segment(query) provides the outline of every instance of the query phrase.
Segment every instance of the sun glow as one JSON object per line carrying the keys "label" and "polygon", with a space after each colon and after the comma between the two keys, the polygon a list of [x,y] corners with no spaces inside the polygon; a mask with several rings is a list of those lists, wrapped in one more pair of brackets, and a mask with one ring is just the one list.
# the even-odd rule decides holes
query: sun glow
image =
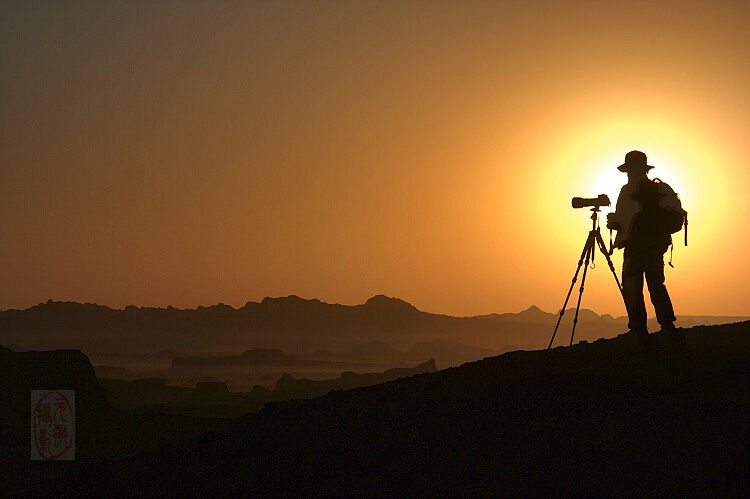
{"label": "sun glow", "polygon": [[[694,283],[706,280],[705,267],[715,254],[725,251],[717,243],[723,231],[731,231],[728,222],[731,208],[739,197],[736,186],[728,182],[729,172],[737,168],[727,145],[720,142],[716,135],[692,125],[690,119],[678,120],[674,113],[658,113],[651,111],[636,118],[634,113],[613,112],[591,113],[576,121],[577,126],[563,129],[551,127],[538,139],[540,144],[530,161],[530,169],[536,170],[535,182],[527,183],[527,188],[537,189],[534,193],[527,191],[518,194],[525,199],[532,195],[542,199],[535,209],[535,218],[540,222],[534,245],[551,249],[546,256],[550,265],[560,269],[557,278],[564,284],[567,273],[573,269],[591,225],[590,214],[584,210],[571,208],[571,198],[575,196],[590,197],[607,193],[613,206],[603,208],[600,217],[603,237],[608,244],[609,235],[605,227],[607,211],[614,211],[620,189],[627,181],[627,175],[617,170],[629,150],[641,150],[647,154],[649,164],[655,167],[649,172],[649,178],[658,178],[671,185],[681,198],[684,207],[689,213],[689,248],[675,250],[675,260],[682,268],[669,277],[677,289],[689,290]],[[611,275],[601,271],[591,284],[612,300],[614,313],[620,313],[617,293],[611,293]],[[621,252],[616,252],[613,259],[619,275]],[[684,234],[675,236],[675,244],[682,247]]]}
{"label": "sun glow", "polygon": [[[569,198],[573,196],[594,197],[602,192],[610,197],[614,208],[621,186],[627,182],[627,175],[617,170],[627,152],[636,149],[644,151],[648,156],[649,164],[655,167],[649,173],[650,178],[658,178],[670,184],[681,197],[685,209],[694,215],[696,223],[713,229],[704,232],[705,237],[711,237],[720,227],[720,221],[726,218],[728,201],[732,196],[731,190],[726,182],[724,171],[728,162],[723,161],[721,148],[707,143],[698,131],[665,120],[633,121],[624,120],[602,127],[592,122],[588,128],[571,131],[567,136],[568,141],[546,162],[547,170],[542,174],[547,180],[547,210],[554,218],[569,205]],[[704,215],[707,211],[707,206],[711,206],[711,222]]]}

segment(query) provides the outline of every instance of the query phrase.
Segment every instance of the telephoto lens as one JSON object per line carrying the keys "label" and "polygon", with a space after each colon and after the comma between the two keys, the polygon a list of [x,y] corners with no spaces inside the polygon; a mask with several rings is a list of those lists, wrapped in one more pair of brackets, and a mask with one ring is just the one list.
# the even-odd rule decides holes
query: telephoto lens
{"label": "telephoto lens", "polygon": [[588,198],[576,197],[572,198],[572,207],[576,209],[586,207],[595,207],[608,206],[611,204],[609,199],[606,194],[601,194],[596,198]]}

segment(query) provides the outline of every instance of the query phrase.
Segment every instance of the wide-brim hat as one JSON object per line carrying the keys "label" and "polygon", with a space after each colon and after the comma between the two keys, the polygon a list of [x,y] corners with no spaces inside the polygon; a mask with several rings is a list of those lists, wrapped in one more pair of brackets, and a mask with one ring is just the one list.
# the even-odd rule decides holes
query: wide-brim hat
{"label": "wide-brim hat", "polygon": [[628,152],[625,156],[625,161],[622,165],[618,166],[618,170],[622,172],[638,171],[639,170],[647,171],[653,168],[653,166],[647,164],[647,158],[646,154],[640,151],[635,150]]}

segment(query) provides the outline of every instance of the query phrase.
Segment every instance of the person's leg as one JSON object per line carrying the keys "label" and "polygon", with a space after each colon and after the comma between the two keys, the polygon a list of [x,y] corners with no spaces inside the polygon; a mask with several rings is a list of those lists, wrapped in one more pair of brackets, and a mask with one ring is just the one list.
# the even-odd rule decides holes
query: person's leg
{"label": "person's leg", "polygon": [[650,258],[644,267],[646,280],[648,287],[651,300],[654,306],[658,322],[663,329],[673,329],[676,318],[674,314],[673,306],[666,287],[665,282],[663,256],[658,255]]}
{"label": "person's leg", "polygon": [[635,331],[647,331],[647,318],[643,292],[643,268],[639,259],[634,258],[626,253],[623,262],[622,281],[623,295],[629,320],[629,329]]}

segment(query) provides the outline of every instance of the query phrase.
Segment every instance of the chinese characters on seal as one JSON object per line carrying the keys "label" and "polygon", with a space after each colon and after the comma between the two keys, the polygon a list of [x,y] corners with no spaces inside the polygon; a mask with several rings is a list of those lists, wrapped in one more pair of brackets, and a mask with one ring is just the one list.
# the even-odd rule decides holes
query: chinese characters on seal
{"label": "chinese characters on seal", "polygon": [[31,460],[75,460],[75,390],[31,390]]}

